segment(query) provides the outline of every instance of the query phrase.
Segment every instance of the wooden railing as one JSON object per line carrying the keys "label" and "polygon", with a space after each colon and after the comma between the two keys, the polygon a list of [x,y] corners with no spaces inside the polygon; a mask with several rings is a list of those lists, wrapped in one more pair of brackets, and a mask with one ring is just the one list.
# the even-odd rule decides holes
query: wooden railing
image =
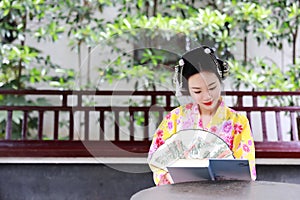
{"label": "wooden railing", "polygon": [[[41,97],[48,99],[53,105],[29,105],[25,104],[19,105],[0,105],[0,112],[5,115],[5,124],[3,137],[0,141],[0,156],[4,157],[11,156],[16,157],[20,156],[33,157],[40,156],[71,157],[107,156],[112,157],[119,156],[146,157],[154,130],[165,114],[177,106],[173,92],[167,91],[157,91],[153,92],[143,91],[77,91],[29,90],[1,90],[0,95],[13,97],[23,96],[27,99],[35,99]],[[224,92],[223,98],[234,99],[235,104],[230,106],[237,111],[245,112],[251,123],[252,128],[257,127],[257,120],[261,123],[260,131],[255,132],[261,139],[255,141],[257,158],[300,158],[300,144],[296,120],[297,113],[300,113],[300,106],[294,106],[274,107],[261,105],[262,97],[280,97],[289,96],[295,98],[300,98],[300,92]],[[14,114],[21,115],[21,132],[16,134],[13,130]],[[284,139],[282,128],[287,122],[291,132],[288,139]],[[33,116],[37,117],[37,125],[36,130],[30,130],[29,119]],[[125,105],[121,103],[133,99],[144,103],[138,105],[130,104]],[[275,127],[276,137],[272,139],[268,130],[270,126]],[[275,121],[268,120],[268,113],[274,114]],[[65,120],[67,122],[62,129],[60,123]],[[243,102],[249,98],[251,102]],[[155,114],[154,118],[149,115]],[[141,124],[137,125],[139,119]],[[258,114],[260,118],[256,119]]]}
{"label": "wooden railing", "polygon": [[[256,155],[257,158],[300,158],[300,143],[299,139],[300,129],[300,105],[290,106],[268,106],[262,105],[265,103],[258,103],[262,97],[267,98],[279,98],[290,97],[290,99],[299,101],[300,95],[300,91],[294,92],[251,92],[241,91],[237,92],[229,91],[231,92],[226,92],[226,96],[237,96],[237,105],[231,108],[237,111],[245,112],[250,122],[253,131],[254,127],[260,125],[254,122],[261,121],[261,132],[258,133],[262,136],[262,139],[258,141],[255,141]],[[282,128],[285,124],[290,130],[290,138],[284,140],[283,135]],[[270,132],[267,131],[267,125],[274,128],[276,138],[272,140],[269,138]],[[273,114],[275,119],[274,121],[268,120],[266,116],[267,112]],[[245,105],[244,100],[246,97],[250,97],[251,101],[250,106]],[[256,119],[251,115],[256,112],[259,113],[260,119]],[[285,119],[281,118],[285,117]]]}

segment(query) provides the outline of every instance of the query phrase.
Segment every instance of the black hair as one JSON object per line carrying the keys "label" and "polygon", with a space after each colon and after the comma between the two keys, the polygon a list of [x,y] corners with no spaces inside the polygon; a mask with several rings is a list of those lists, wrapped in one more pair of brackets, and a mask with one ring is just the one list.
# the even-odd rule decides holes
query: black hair
{"label": "black hair", "polygon": [[225,79],[226,76],[228,71],[228,67],[227,63],[217,58],[215,54],[214,53],[213,49],[207,46],[202,46],[189,51],[182,55],[181,59],[180,67],[182,68],[183,84],[183,88],[188,89],[188,79],[193,75],[197,73],[205,71],[214,73],[218,78],[221,84],[223,79]]}

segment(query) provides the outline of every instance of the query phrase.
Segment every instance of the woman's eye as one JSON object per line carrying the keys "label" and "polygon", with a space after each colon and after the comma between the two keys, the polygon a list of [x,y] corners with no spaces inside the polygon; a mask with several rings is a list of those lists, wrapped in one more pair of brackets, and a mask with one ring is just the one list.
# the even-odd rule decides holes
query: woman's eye
{"label": "woman's eye", "polygon": [[194,91],[195,94],[197,94],[201,93],[201,91]]}
{"label": "woman's eye", "polygon": [[209,90],[213,90],[217,88],[215,87],[211,87],[213,88],[209,88]]}

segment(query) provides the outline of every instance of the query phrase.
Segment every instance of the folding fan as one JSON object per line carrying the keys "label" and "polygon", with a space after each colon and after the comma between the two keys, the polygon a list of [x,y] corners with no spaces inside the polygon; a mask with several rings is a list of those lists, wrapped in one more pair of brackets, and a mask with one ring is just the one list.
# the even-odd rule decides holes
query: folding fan
{"label": "folding fan", "polygon": [[164,169],[176,161],[180,159],[201,159],[218,158],[222,158],[233,159],[233,153],[225,141],[215,134],[204,130],[196,129],[188,129],[186,130],[182,130],[173,135],[165,141],[165,143],[159,147],[149,160],[149,164],[158,168]]}

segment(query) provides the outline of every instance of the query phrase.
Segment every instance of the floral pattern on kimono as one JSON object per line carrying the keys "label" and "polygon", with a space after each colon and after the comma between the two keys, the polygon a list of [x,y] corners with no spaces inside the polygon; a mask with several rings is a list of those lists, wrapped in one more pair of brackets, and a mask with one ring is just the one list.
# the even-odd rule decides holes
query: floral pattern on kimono
{"label": "floral pattern on kimono", "polygon": [[[192,103],[185,105],[179,106],[167,114],[155,132],[149,152],[148,159],[150,159],[152,154],[170,137],[178,131],[188,129],[201,129],[209,131],[217,135],[227,143],[232,151],[235,158],[240,159],[249,159],[252,181],[256,179],[255,156],[255,151],[254,142],[248,119],[243,115],[224,105],[222,100],[216,112],[205,128],[203,125],[197,103]],[[166,179],[167,171],[163,170],[155,170],[150,166],[153,172],[153,178],[156,185],[169,184],[168,180]]]}

